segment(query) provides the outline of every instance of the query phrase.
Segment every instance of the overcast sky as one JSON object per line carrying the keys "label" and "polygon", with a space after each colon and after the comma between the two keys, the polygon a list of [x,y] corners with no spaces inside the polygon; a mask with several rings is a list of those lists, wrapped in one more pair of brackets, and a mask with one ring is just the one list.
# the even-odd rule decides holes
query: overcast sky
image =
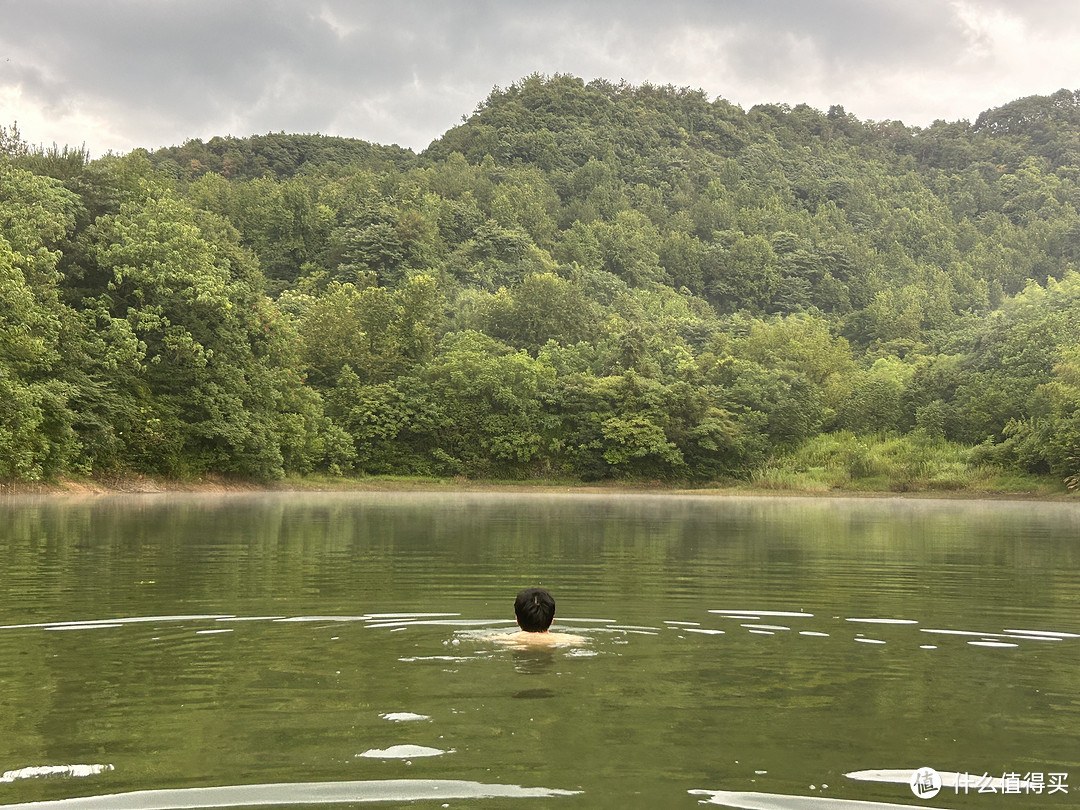
{"label": "overcast sky", "polygon": [[823,110],[836,103],[862,119],[891,119],[922,127],[937,119],[973,119],[983,110],[1024,96],[1080,87],[1080,4],[1072,0],[608,0],[491,0],[370,2],[341,0],[0,0],[0,123],[18,122],[24,139],[32,143],[86,144],[93,155],[178,144],[188,139],[282,131],[340,135],[422,149],[472,110],[492,90],[535,72],[696,87],[749,109],[758,102],[806,103]]}

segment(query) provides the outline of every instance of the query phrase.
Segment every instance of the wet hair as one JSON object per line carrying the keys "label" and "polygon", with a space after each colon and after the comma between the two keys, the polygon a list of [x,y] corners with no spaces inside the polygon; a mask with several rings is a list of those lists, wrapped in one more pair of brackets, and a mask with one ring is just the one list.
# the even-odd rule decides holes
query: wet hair
{"label": "wet hair", "polygon": [[542,588],[529,588],[518,594],[514,604],[516,618],[521,630],[528,632],[546,632],[551,625],[555,612],[555,600],[549,592]]}

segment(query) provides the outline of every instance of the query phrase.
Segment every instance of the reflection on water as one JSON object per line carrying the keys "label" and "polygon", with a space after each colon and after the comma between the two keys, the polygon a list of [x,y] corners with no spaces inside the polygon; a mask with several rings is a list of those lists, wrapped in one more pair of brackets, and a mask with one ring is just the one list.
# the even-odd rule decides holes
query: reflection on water
{"label": "reflection on water", "polygon": [[[119,807],[206,807],[210,801],[327,805],[456,797],[484,807],[515,807],[517,798],[565,804],[570,791],[588,808],[696,806],[700,800],[735,807],[841,807],[855,799],[879,808],[914,798],[906,784],[843,777],[857,772],[898,773],[926,765],[947,773],[1074,773],[1069,794],[1040,796],[1040,806],[1070,806],[1080,790],[1080,610],[1080,511],[1074,503],[1040,504],[630,496],[408,495],[141,496],[80,500],[14,499],[0,503],[0,764],[13,778],[0,778],[0,808],[38,801],[35,810]],[[491,643],[513,627],[513,598],[523,586],[550,587],[558,600],[557,629],[585,637],[583,647],[522,649]],[[941,793],[947,807],[978,806],[978,797]]]}
{"label": "reflection on water", "polygon": [[513,661],[514,671],[522,675],[539,676],[548,675],[553,672],[557,661],[556,655],[561,659],[563,651],[556,648],[528,648],[512,647],[510,651]]}
{"label": "reflection on water", "polygon": [[541,699],[552,698],[557,695],[552,689],[542,688],[530,689],[516,691],[512,696],[517,699]]}
{"label": "reflection on water", "polygon": [[78,778],[91,776],[114,769],[112,765],[92,764],[94,765],[77,764],[75,765],[53,765],[28,767],[4,772],[0,777],[0,782],[12,782],[18,779],[31,779],[47,777],[73,777]]}
{"label": "reflection on water", "polygon": [[690,795],[705,796],[699,803],[716,805],[743,810],[907,810],[917,807],[927,810],[943,810],[938,806],[932,806],[921,803],[917,805],[887,802],[865,801],[814,796],[803,796],[749,792],[690,790]]}
{"label": "reflection on water", "polygon": [[408,759],[424,757],[440,756],[447,753],[453,753],[452,748],[449,752],[440,749],[431,747],[405,744],[391,746],[385,749],[370,749],[354,756],[378,759]]}
{"label": "reflection on water", "polygon": [[154,790],[24,804],[2,805],[7,810],[181,810],[197,808],[227,808],[247,806],[352,805],[359,803],[411,802],[434,800],[510,798],[516,800],[573,796],[577,792],[545,788],[533,788],[504,784],[488,784],[458,780],[400,780],[389,780],[257,784],[197,788]]}
{"label": "reflection on water", "polygon": [[408,722],[426,720],[430,720],[431,716],[418,714],[410,712],[390,712],[379,715],[384,719],[393,722]]}
{"label": "reflection on water", "polygon": [[[1017,794],[1025,793],[1030,796],[1035,784],[1029,780],[1016,775],[1010,780],[987,775],[985,780],[971,775],[952,772],[935,771],[941,789],[963,790],[965,784],[974,789],[981,787],[987,791],[1004,792],[1007,787],[1014,789],[1009,791]],[[916,773],[913,769],[880,769],[858,771],[845,774],[846,778],[855,780],[910,785]]]}

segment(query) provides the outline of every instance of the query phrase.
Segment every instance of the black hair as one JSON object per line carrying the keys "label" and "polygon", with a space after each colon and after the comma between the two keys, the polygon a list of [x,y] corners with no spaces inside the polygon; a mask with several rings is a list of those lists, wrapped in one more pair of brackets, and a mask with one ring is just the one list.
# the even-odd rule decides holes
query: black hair
{"label": "black hair", "polygon": [[529,588],[518,594],[514,604],[516,618],[520,628],[527,632],[546,632],[551,625],[555,612],[555,600],[549,592],[542,588]]}

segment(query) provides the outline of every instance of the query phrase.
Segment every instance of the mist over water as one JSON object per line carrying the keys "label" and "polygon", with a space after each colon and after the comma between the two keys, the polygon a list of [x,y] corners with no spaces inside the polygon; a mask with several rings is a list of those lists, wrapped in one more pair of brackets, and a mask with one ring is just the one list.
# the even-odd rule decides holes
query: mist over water
{"label": "mist over water", "polygon": [[[1041,806],[1070,806],[1080,788],[1080,650],[1080,509],[1070,503],[688,497],[684,496],[394,493],[135,496],[81,499],[15,498],[0,503],[0,773],[0,806],[124,794],[132,807],[234,795],[181,792],[243,786],[261,801],[348,806],[384,789],[404,803],[454,785],[470,806],[694,807],[701,801],[783,802],[786,796],[920,805],[906,784],[844,776],[931,766],[944,773],[1073,772],[1071,794],[1040,797]],[[557,599],[556,627],[587,638],[579,648],[510,650],[491,638],[514,628],[512,604],[518,589],[540,584]],[[943,807],[980,806],[949,788],[932,802]]]}

